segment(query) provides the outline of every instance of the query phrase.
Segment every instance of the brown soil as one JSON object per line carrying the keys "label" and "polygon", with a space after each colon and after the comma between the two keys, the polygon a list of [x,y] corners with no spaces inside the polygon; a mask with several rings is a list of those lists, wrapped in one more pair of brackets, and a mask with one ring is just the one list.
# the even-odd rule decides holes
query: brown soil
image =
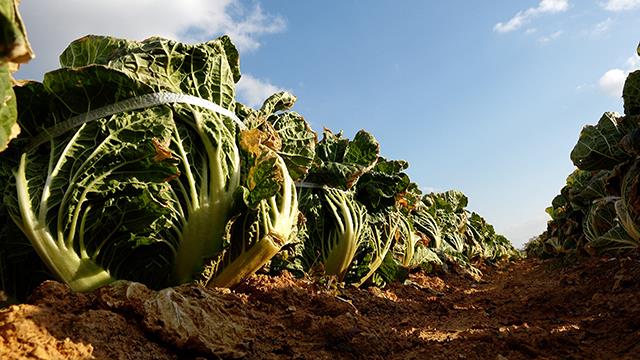
{"label": "brown soil", "polygon": [[255,276],[235,291],[203,289],[189,285],[155,292],[137,283],[120,282],[88,294],[73,294],[62,284],[47,281],[33,294],[30,304],[16,305],[0,311],[0,359],[65,359],[69,358],[130,359],[244,358],[251,359],[518,359],[538,358],[561,359],[632,359],[640,356],[640,255],[622,258],[594,259],[568,266],[549,261],[524,260],[498,268],[485,268],[483,278],[478,282],[456,274],[437,276],[414,273],[406,284],[393,284],[385,288],[343,289],[294,278],[286,274],[279,277]]}

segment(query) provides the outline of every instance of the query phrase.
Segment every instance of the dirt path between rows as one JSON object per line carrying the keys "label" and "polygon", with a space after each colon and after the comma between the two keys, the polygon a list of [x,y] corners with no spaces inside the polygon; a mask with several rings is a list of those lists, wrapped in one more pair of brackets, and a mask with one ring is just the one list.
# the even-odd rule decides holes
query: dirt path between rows
{"label": "dirt path between rows", "polygon": [[201,289],[194,286],[184,286],[155,292],[139,284],[123,282],[86,294],[73,294],[63,285],[53,282],[42,284],[29,303],[0,310],[0,359],[49,359],[62,358],[133,359],[245,358],[252,359],[545,359],[640,359],[640,256],[629,257],[587,260],[576,265],[561,265],[553,261],[523,260],[499,268],[487,267],[479,283],[459,274],[438,275],[412,274],[407,284],[392,284],[385,288],[340,289],[285,275],[278,277],[256,276],[235,291]]}

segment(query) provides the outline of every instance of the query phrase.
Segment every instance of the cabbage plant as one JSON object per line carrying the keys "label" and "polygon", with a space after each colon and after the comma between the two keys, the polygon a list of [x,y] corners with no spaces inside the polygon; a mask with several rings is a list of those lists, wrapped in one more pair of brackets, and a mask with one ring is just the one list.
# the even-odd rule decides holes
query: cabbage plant
{"label": "cabbage plant", "polygon": [[17,107],[15,94],[12,88],[13,82],[12,73],[18,69],[19,65],[27,62],[34,57],[33,53],[27,38],[24,24],[22,20],[18,8],[19,0],[5,0],[0,2],[0,28],[2,32],[0,39],[0,99],[3,99],[0,103],[0,152],[6,149],[10,141],[18,135],[20,131],[17,121]]}
{"label": "cabbage plant", "polygon": [[250,166],[242,186],[244,205],[240,215],[232,220],[227,234],[229,238],[228,245],[223,254],[212,259],[203,273],[201,282],[207,286],[224,287],[232,287],[248,276],[253,274],[270,261],[281,249],[285,245],[295,238],[298,219],[298,199],[296,187],[283,158],[265,144],[269,139],[269,134],[255,128],[241,133],[241,148],[246,152],[247,162]]}
{"label": "cabbage plant", "polygon": [[640,211],[638,207],[638,199],[640,168],[637,163],[640,152],[640,106],[640,72],[636,71],[629,74],[623,87],[624,115],[606,112],[595,125],[587,125],[582,129],[577,143],[571,153],[571,159],[578,169],[568,176],[566,184],[547,210],[551,218],[545,232],[527,245],[527,252],[540,256],[573,255],[577,253],[598,254],[623,252],[638,248],[640,244]]}
{"label": "cabbage plant", "polygon": [[297,98],[288,92],[278,92],[266,99],[260,109],[256,110],[237,103],[236,112],[246,130],[241,131],[239,144],[241,150],[242,174],[240,189],[243,198],[237,204],[240,214],[234,217],[230,223],[226,235],[225,248],[221,255],[210,259],[200,278],[201,283],[207,286],[232,287],[270,262],[285,246],[298,242],[298,225],[299,219],[297,181],[304,179],[314,160],[317,137],[301,115],[290,110]]}
{"label": "cabbage plant", "polygon": [[231,216],[240,179],[240,153],[235,141],[239,122],[233,121],[235,104],[234,83],[240,78],[237,51],[227,37],[197,45],[187,45],[159,38],[137,42],[107,37],[89,36],[73,42],[61,56],[62,68],[46,74],[42,84],[32,83],[17,89],[20,114],[19,121],[24,134],[13,151],[3,156],[3,166],[11,168],[15,176],[4,192],[10,215],[52,272],[75,290],[89,290],[118,278],[138,280],[157,286],[188,281],[202,269],[204,261],[222,250],[226,225]]}
{"label": "cabbage plant", "polygon": [[305,243],[305,261],[308,270],[319,266],[324,274],[337,276],[339,280],[343,280],[360,246],[364,242],[368,221],[366,209],[354,199],[353,191],[342,190],[326,187],[319,189],[301,189],[301,197],[300,204],[301,210],[306,218],[307,228]]}
{"label": "cabbage plant", "polygon": [[[71,43],[60,57],[61,68],[46,74],[42,83],[29,82],[15,88],[21,134],[0,157],[0,189],[4,205],[0,210],[0,277],[2,289],[21,296],[50,273],[78,291],[90,290],[118,279],[136,280],[156,288],[197,280],[203,286],[232,287],[261,269],[292,269],[300,273],[316,269],[356,285],[401,279],[414,269],[444,268],[445,260],[465,262],[478,254],[494,259],[512,250],[483,220],[466,211],[467,198],[457,190],[424,196],[406,173],[407,161],[379,158],[380,146],[374,136],[362,129],[351,139],[325,129],[321,142],[301,115],[291,110],[297,98],[286,91],[271,95],[258,110],[237,103],[234,86],[240,79],[238,52],[227,36],[194,46],[155,37],[139,42],[103,36],[87,36]],[[35,262],[27,271],[19,271],[25,261]]]}

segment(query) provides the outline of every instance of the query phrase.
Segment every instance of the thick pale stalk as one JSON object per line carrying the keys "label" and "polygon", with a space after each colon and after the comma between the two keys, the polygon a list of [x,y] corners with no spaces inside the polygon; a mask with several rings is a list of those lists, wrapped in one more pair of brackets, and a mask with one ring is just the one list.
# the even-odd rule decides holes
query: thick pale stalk
{"label": "thick pale stalk", "polygon": [[225,267],[222,272],[211,281],[208,286],[213,287],[220,287],[229,288],[233,287],[239,283],[244,279],[252,275],[257,271],[275,256],[281,248],[282,241],[275,238],[270,234],[263,238]]}
{"label": "thick pale stalk", "polygon": [[344,236],[339,236],[343,239],[340,239],[331,251],[324,264],[325,273],[328,275],[336,275],[341,282],[343,279],[355,255],[358,246],[355,235],[351,235],[349,230]]}
{"label": "thick pale stalk", "polygon": [[271,260],[289,240],[295,229],[298,214],[297,191],[282,159],[278,158],[284,177],[284,182],[279,195],[261,201],[259,211],[262,218],[261,222],[267,234],[242,253],[222,270],[217,276],[210,281],[208,286],[232,288],[246,278],[252,275]]}
{"label": "thick pale stalk", "polygon": [[362,227],[364,219],[360,208],[352,202],[345,198],[346,195],[338,190],[333,190],[327,189],[325,192],[327,203],[333,214],[336,223],[336,227],[332,232],[328,241],[333,246],[328,249],[330,253],[326,254],[324,263],[325,273],[329,275],[337,275],[340,281],[343,279],[356,253],[360,240]]}
{"label": "thick pale stalk", "polygon": [[[237,147],[233,146],[228,153],[224,152],[221,142],[225,139],[233,138],[231,134],[225,130],[225,126],[221,120],[216,122],[219,132],[213,135],[206,129],[201,113],[194,110],[192,112],[196,128],[202,140],[207,156],[207,163],[200,170],[204,176],[201,183],[197,183],[188,162],[184,162],[189,186],[190,196],[186,196],[193,207],[189,211],[176,254],[173,277],[175,282],[179,284],[192,281],[195,274],[201,271],[204,261],[218,254],[222,250],[223,238],[225,229],[233,203],[233,198],[235,191],[239,185],[240,171],[240,159]],[[186,153],[180,142],[179,147],[184,159],[187,159]],[[225,167],[225,162],[228,157],[232,160]],[[176,127],[174,133],[179,140],[179,134]]]}
{"label": "thick pale stalk", "polygon": [[222,248],[222,243],[224,232],[229,210],[228,211],[229,203],[221,203],[216,206],[206,205],[198,209],[192,211],[182,233],[182,240],[177,251],[174,266],[174,281],[178,284],[186,283],[192,280],[194,275],[201,271],[204,261],[218,253]]}
{"label": "thick pale stalk", "polygon": [[[32,204],[28,189],[28,183],[26,179],[26,155],[23,155],[18,169],[15,175],[19,210],[23,221],[22,228],[36,251],[48,268],[62,281],[66,283],[75,291],[89,291],[112,282],[115,280],[107,271],[88,257],[81,256],[72,248],[65,246],[65,241],[55,241],[44,219],[38,219],[33,211]],[[64,234],[59,232],[57,236],[63,240]]]}

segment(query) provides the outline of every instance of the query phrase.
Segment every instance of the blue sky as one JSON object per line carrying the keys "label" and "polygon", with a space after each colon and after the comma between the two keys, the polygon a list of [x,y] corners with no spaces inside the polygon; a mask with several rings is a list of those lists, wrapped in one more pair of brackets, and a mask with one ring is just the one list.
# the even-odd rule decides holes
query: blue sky
{"label": "blue sky", "polygon": [[241,49],[241,68],[245,76],[238,88],[240,99],[255,104],[275,90],[288,89],[298,96],[297,108],[319,133],[324,126],[351,136],[362,127],[378,137],[384,157],[409,160],[409,176],[425,190],[460,189],[470,197],[470,209],[480,213],[518,246],[544,230],[547,219],[544,210],[574,168],[568,157],[582,126],[596,122],[604,111],[623,111],[619,92],[625,75],[640,65],[634,50],[640,39],[640,0],[600,0],[366,1],[243,1],[239,0],[129,1],[65,0],[42,2],[24,0],[21,9],[37,58],[22,68],[16,77],[41,79],[44,71],[57,67],[57,56],[68,42],[89,32],[139,39],[156,34],[190,42],[206,40],[228,32]]}

